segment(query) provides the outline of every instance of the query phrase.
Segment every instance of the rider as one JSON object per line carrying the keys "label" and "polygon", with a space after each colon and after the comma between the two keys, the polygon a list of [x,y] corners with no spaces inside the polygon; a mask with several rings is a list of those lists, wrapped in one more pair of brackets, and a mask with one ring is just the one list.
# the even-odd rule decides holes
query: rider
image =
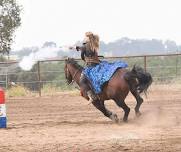
{"label": "rider", "polygon": [[[82,46],[76,46],[76,50],[79,51],[81,51],[81,58],[84,62],[85,61],[87,67],[90,68],[95,66],[100,63],[100,60],[98,58],[99,40],[99,36],[94,34],[91,32],[86,32],[85,34],[85,38]],[[81,88],[82,88],[84,93],[87,93],[88,96],[90,101],[96,101],[98,99],[96,95],[92,90],[90,86],[90,84],[88,80],[84,74],[82,72],[80,79],[80,83],[79,81]]]}

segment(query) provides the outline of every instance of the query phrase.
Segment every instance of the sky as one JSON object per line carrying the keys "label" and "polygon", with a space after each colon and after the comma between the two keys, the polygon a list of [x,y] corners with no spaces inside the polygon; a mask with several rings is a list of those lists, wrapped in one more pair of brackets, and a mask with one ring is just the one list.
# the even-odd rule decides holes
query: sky
{"label": "sky", "polygon": [[45,41],[52,41],[56,42],[58,46],[72,45],[76,42],[83,39],[85,32],[90,31],[99,35],[101,40],[107,43],[125,37],[136,39],[151,39],[153,38],[165,40],[173,40],[177,42],[177,44],[181,44],[181,22],[180,18],[181,14],[181,0],[17,0],[17,3],[21,5],[23,9],[21,14],[22,24],[16,31],[12,49],[17,50],[24,47],[37,46],[42,46]]}

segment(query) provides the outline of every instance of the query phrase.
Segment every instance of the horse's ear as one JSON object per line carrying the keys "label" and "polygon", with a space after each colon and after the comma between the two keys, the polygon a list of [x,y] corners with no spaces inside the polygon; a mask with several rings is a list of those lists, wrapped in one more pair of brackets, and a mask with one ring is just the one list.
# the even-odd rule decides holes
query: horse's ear
{"label": "horse's ear", "polygon": [[71,58],[67,57],[65,58],[65,62],[66,62]]}

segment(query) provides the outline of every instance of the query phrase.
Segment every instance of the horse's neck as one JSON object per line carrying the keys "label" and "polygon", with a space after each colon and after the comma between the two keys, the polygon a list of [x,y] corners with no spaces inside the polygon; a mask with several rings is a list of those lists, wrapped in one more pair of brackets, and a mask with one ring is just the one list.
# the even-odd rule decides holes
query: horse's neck
{"label": "horse's neck", "polygon": [[73,67],[72,70],[71,75],[72,73],[72,79],[79,85],[80,78],[82,71],[82,70],[75,67]]}

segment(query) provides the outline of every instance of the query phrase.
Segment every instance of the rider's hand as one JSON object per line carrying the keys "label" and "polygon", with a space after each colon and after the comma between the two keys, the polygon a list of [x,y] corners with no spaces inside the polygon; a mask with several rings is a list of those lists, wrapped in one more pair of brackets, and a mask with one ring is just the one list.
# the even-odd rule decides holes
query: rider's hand
{"label": "rider's hand", "polygon": [[76,46],[76,50],[79,51],[80,49],[80,47],[78,46]]}

